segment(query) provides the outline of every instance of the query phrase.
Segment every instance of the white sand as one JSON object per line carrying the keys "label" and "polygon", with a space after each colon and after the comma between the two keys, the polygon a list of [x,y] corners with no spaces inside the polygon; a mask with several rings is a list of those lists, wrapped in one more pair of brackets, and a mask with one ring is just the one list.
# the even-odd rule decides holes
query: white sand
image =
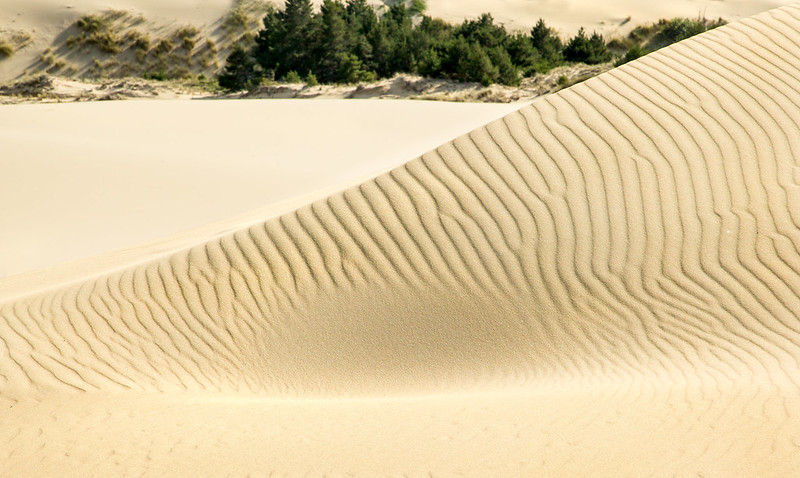
{"label": "white sand", "polygon": [[454,22],[458,22],[465,18],[476,17],[485,12],[492,13],[496,21],[502,23],[509,29],[527,30],[541,18],[549,25],[555,28],[565,37],[573,36],[581,26],[590,32],[595,30],[608,35],[627,32],[635,26],[664,18],[685,17],[725,18],[729,21],[735,21],[775,7],[792,4],[794,0],[676,0],[656,2],[637,0],[616,0],[598,1],[576,0],[503,0],[499,1],[483,0],[428,0],[428,14]]}
{"label": "white sand", "polygon": [[162,243],[160,253],[151,247],[127,250],[127,267],[109,260],[79,263],[68,280],[69,266],[28,286],[0,284],[0,476],[791,476],[799,469],[800,337],[800,87],[800,5],[768,12],[677,44],[551,96],[441,146],[379,177],[276,216],[264,212]]}
{"label": "white sand", "polygon": [[0,278],[160,238],[323,189],[339,188],[368,179],[436,146],[517,108],[521,105],[458,104],[437,102],[252,100],[246,101],[141,101],[17,106],[0,108],[0,141],[4,145],[0,165],[0,203],[7,205],[0,210]]}

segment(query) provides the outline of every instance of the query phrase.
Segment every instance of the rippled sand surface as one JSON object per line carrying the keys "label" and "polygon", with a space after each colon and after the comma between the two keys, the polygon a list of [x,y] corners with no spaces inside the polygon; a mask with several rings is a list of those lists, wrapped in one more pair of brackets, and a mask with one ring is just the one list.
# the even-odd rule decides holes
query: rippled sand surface
{"label": "rippled sand surface", "polygon": [[6,295],[0,306],[0,473],[9,476],[271,476],[458,476],[789,476],[800,467],[800,248],[800,7],[783,7],[696,37],[535,102],[374,179],[278,216],[248,223],[159,257],[30,294]]}

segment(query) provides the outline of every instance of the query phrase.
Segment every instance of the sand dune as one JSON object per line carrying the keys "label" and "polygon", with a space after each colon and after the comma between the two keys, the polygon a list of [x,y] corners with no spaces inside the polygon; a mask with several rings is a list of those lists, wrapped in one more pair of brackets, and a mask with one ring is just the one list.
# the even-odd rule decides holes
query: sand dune
{"label": "sand dune", "polygon": [[10,476],[64,475],[197,475],[582,476],[790,476],[800,465],[797,409],[800,371],[800,192],[797,160],[800,143],[800,6],[780,8],[685,41],[551,96],[465,135],[377,178],[279,216],[239,227],[219,237],[195,237],[195,246],[90,279],[3,301],[0,311],[0,415],[0,464]]}
{"label": "sand dune", "polygon": [[28,105],[0,109],[0,139],[5,150],[0,162],[0,203],[16,206],[0,208],[0,278],[40,269],[68,261],[153,240],[297,198],[319,198],[371,178],[469,130],[520,107],[511,105],[456,104],[439,102],[333,101],[298,102],[256,100],[250,101],[140,101],[50,105]]}
{"label": "sand dune", "polygon": [[779,6],[791,4],[793,0],[675,0],[667,2],[645,2],[637,0],[614,0],[599,2],[588,2],[584,0],[504,0],[500,2],[484,0],[427,0],[428,14],[458,23],[465,18],[476,17],[485,12],[491,12],[495,19],[510,29],[527,30],[542,18],[566,36],[572,36],[582,27],[609,35],[628,32],[636,26],[663,18],[686,17],[725,18],[732,22]]}

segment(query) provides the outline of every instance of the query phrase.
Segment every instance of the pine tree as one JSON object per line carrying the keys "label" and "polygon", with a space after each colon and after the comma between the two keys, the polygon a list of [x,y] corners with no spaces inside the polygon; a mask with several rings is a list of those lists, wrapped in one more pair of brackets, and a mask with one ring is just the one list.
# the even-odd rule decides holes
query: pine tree
{"label": "pine tree", "polygon": [[277,11],[272,5],[266,4],[267,11],[263,19],[263,29],[259,31],[256,39],[256,43],[253,54],[256,60],[269,77],[274,78],[274,73],[281,61],[282,47],[282,40],[285,35],[285,30],[278,17]]}
{"label": "pine tree", "polygon": [[230,91],[237,91],[254,87],[260,82],[261,76],[255,60],[243,47],[236,45],[227,59],[225,68],[218,78],[218,82],[221,87]]}
{"label": "pine tree", "polygon": [[345,6],[339,0],[324,0],[319,15],[320,40],[318,44],[318,67],[316,71],[318,77],[324,82],[339,82],[338,73],[342,59],[349,54],[352,42],[351,33],[348,28]]}
{"label": "pine tree", "polygon": [[316,41],[317,28],[313,14],[311,0],[286,0],[284,10],[278,12],[277,18],[281,25],[283,36],[277,40],[276,50],[281,60],[278,65],[275,72],[276,77],[281,77],[290,71],[306,72],[314,70],[314,58],[312,54]]}
{"label": "pine tree", "polygon": [[563,46],[561,40],[551,28],[547,27],[543,19],[540,18],[535,26],[531,29],[531,39],[532,45],[539,53],[541,59],[541,63],[538,69],[543,72],[555,67],[563,61],[562,52]]}
{"label": "pine tree", "polygon": [[351,33],[353,42],[351,50],[363,63],[365,69],[374,71],[377,67],[374,57],[374,49],[373,45],[378,34],[378,26],[379,22],[378,17],[374,9],[367,4],[366,0],[347,0],[346,7],[348,28]]}
{"label": "pine tree", "polygon": [[595,64],[610,61],[611,57],[611,53],[609,52],[601,35],[593,33],[591,37],[587,37],[584,29],[582,27],[576,36],[570,39],[563,52],[564,57],[567,61],[576,62],[580,62],[588,64]]}

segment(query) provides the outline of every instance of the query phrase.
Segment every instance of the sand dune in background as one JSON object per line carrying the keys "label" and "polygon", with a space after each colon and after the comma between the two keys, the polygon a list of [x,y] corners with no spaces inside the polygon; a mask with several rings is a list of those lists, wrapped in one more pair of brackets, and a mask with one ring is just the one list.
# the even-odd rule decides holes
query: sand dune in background
{"label": "sand dune in background", "polygon": [[607,35],[627,33],[636,26],[664,18],[687,17],[725,18],[729,21],[735,21],[776,7],[791,4],[793,0],[675,0],[667,2],[648,2],[637,0],[612,0],[600,2],[581,0],[505,0],[501,2],[485,0],[427,0],[428,14],[454,22],[459,22],[466,18],[476,17],[485,12],[491,12],[495,19],[510,29],[527,30],[541,18],[554,27],[564,36],[571,37],[582,27],[591,32],[595,30]]}
{"label": "sand dune in background", "polygon": [[197,245],[150,262],[2,303],[0,312],[0,474],[16,476],[64,475],[197,475],[582,476],[788,476],[800,466],[800,392],[800,169],[800,6],[782,8],[703,34],[543,99],[365,183],[280,216],[241,227],[218,238],[196,237]]}
{"label": "sand dune in background", "polygon": [[[657,20],[661,18],[705,16],[711,18],[722,16],[730,20],[735,20],[783,5],[790,4],[792,0],[681,0],[654,4],[637,0],[614,0],[603,2],[591,2],[584,0],[507,0],[500,2],[489,0],[427,0],[427,14],[450,21],[457,22],[488,12],[509,28],[528,30],[541,17],[570,37],[582,26],[588,29],[613,30],[629,16],[633,25]],[[0,26],[25,29],[62,27],[66,18],[76,19],[80,14],[97,12],[108,9],[126,10],[154,19],[195,23],[210,23],[216,21],[238,2],[231,0],[171,0],[167,2],[155,0],[76,0],[56,6],[51,0],[9,0],[0,5]],[[368,0],[370,4],[378,6],[385,2],[377,0]],[[321,0],[314,0],[315,5],[322,4]]]}

